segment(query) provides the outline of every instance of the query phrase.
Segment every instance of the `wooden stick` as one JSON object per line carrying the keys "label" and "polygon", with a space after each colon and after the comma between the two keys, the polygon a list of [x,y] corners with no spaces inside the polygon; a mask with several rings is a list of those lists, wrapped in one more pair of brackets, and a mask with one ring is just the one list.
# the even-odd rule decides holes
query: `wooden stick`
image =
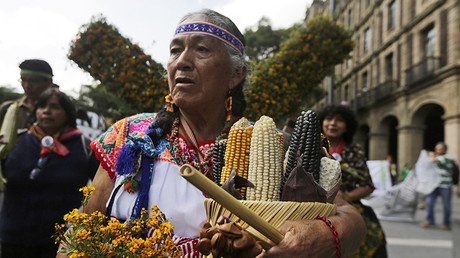
{"label": "wooden stick", "polygon": [[267,222],[262,219],[255,213],[246,206],[242,204],[235,198],[217,185],[192,166],[187,163],[180,168],[179,174],[204,193],[244,221],[276,244],[279,244],[284,237],[279,231]]}

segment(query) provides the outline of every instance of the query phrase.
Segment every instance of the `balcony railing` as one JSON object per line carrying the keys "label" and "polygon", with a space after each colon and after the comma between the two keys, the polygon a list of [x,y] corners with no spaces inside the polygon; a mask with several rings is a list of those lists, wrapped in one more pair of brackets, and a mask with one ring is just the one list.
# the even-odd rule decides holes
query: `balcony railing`
{"label": "balcony railing", "polygon": [[372,105],[377,102],[391,95],[398,90],[399,86],[399,82],[394,80],[390,80],[381,84],[374,88],[370,89],[361,90],[356,92],[356,98],[350,101],[351,106],[357,110]]}
{"label": "balcony railing", "polygon": [[396,91],[399,87],[399,82],[395,80],[389,80],[379,85],[375,88],[373,89],[374,91],[374,100],[377,101],[386,97],[390,95]]}
{"label": "balcony railing", "polygon": [[424,59],[419,63],[414,65],[408,69],[406,71],[406,86],[410,88],[411,87],[415,84],[422,81],[423,80],[428,78],[434,74],[440,68],[441,58],[437,57],[427,57]]}

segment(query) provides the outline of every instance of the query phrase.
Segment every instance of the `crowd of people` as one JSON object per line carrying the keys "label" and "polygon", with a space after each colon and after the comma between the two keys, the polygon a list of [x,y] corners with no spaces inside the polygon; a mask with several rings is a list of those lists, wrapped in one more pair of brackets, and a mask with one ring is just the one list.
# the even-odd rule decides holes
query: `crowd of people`
{"label": "crowd of people", "polygon": [[[54,86],[52,69],[46,61],[34,59],[27,60],[19,65],[21,82],[25,95],[20,99],[3,103],[0,108],[0,125],[9,106],[17,101],[17,135],[15,148],[1,164],[7,181],[0,217],[1,257],[55,257],[58,249],[52,238],[55,223],[60,223],[67,212],[79,206],[81,199],[79,188],[91,182],[96,189],[82,212],[100,211],[121,221],[138,218],[142,209],[157,205],[166,215],[174,226],[175,241],[185,257],[200,257],[197,247],[200,231],[206,221],[203,193],[181,177],[178,172],[182,165],[190,164],[207,176],[212,178],[213,152],[216,141],[227,138],[230,127],[243,116],[246,105],[243,89],[249,69],[244,49],[245,43],[243,35],[230,19],[212,10],[205,9],[185,15],[179,22],[170,44],[170,57],[166,67],[170,94],[165,108],[151,113],[134,114],[115,123],[88,146],[88,140],[76,126],[74,105],[68,96]],[[281,242],[260,253],[258,257],[306,256],[329,257],[338,256],[387,257],[385,234],[372,208],[362,204],[360,200],[370,195],[374,188],[367,166],[363,149],[352,141],[357,125],[356,117],[349,108],[339,104],[318,111],[322,132],[329,142],[329,152],[342,166],[342,182],[339,193],[333,202],[337,205],[337,213],[325,221],[319,220],[286,221],[278,230],[285,236]],[[445,169],[449,167],[449,159],[445,154],[446,146],[444,152],[436,150],[432,160]],[[447,196],[444,183],[427,199],[431,210],[438,195]],[[140,186],[134,192],[125,190],[122,186],[133,180]],[[434,224],[433,215],[429,211],[427,225]],[[449,217],[445,214],[444,225],[450,227]],[[0,145],[8,141],[0,135]],[[134,159],[125,153],[136,153]],[[140,166],[129,166],[137,161]],[[446,213],[450,212],[446,204]]]}
{"label": "crowd of people", "polygon": [[[2,172],[7,181],[3,197],[0,219],[1,257],[55,257],[58,246],[51,237],[54,233],[55,223],[62,223],[64,215],[81,204],[81,196],[79,189],[87,184],[93,177],[99,164],[98,160],[90,152],[89,141],[76,126],[76,109],[70,98],[53,85],[52,76],[52,70],[48,63],[42,60],[31,59],[23,62],[19,65],[21,82],[25,93],[21,99],[3,103],[0,109],[2,122],[7,109],[15,102],[19,103],[17,109],[17,127],[15,147],[6,159],[2,161]],[[1,136],[1,143],[9,141]]]}

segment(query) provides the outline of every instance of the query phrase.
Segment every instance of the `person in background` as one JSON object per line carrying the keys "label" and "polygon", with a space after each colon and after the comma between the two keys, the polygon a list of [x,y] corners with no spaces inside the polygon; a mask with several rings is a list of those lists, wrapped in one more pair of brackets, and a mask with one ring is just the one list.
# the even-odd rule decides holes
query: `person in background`
{"label": "person in background", "polygon": [[406,163],[402,169],[401,172],[402,180],[403,180],[408,176],[412,169],[412,166],[409,165],[409,163]]}
{"label": "person in background", "polygon": [[373,192],[374,186],[366,163],[366,159],[362,148],[358,144],[354,144],[352,140],[358,124],[355,116],[351,109],[342,105],[331,105],[318,112],[318,115],[324,136],[329,140],[329,152],[335,159],[341,163],[342,171],[342,182],[340,190],[343,193],[344,199],[357,208],[360,212],[364,220],[367,227],[367,234],[358,251],[355,257],[387,257],[385,234],[381,225],[372,208],[362,204],[360,200]]}
{"label": "person in background", "polygon": [[[19,65],[20,71],[20,81],[25,93],[23,97],[18,100],[10,101],[6,101],[0,105],[0,126],[2,125],[4,117],[9,106],[14,102],[18,102],[17,125],[17,135],[16,142],[19,142],[28,130],[35,120],[35,116],[32,112],[35,104],[35,102],[40,95],[42,93],[53,85],[53,74],[51,66],[46,61],[38,59],[29,59],[24,61]],[[5,143],[2,135],[0,135],[0,144]]]}
{"label": "person in background", "polygon": [[38,122],[34,123],[6,160],[3,167],[3,171],[7,181],[2,210],[0,216],[1,257],[55,257],[58,245],[54,243],[53,235],[55,223],[63,223],[63,217],[68,211],[79,207],[83,196],[79,191],[81,187],[85,186],[95,173],[99,163],[86,146],[84,137],[80,130],[76,128],[75,107],[68,96],[56,89],[47,89],[38,98],[33,112]]}
{"label": "person in background", "polygon": [[397,170],[397,166],[394,162],[393,156],[390,153],[388,156],[387,154],[387,159],[389,167],[389,170],[391,178],[392,185],[396,185],[399,181],[399,176]]}
{"label": "person in background", "polygon": [[[90,213],[97,210],[122,220],[138,217],[141,209],[157,205],[174,227],[175,238],[183,255],[187,257],[202,257],[197,249],[200,231],[206,221],[206,214],[204,205],[205,197],[202,192],[180,176],[178,172],[182,164],[190,164],[207,176],[212,178],[213,152],[216,140],[227,138],[230,127],[242,117],[246,104],[243,91],[248,69],[244,51],[244,37],[234,23],[228,18],[212,10],[206,9],[183,16],[179,23],[170,45],[170,56],[167,66],[170,95],[168,95],[166,108],[157,113],[145,113],[132,116],[117,122],[90,145],[102,162],[93,182],[95,190],[83,212]],[[262,254],[263,257],[297,256],[335,256],[338,249],[330,228],[321,220],[287,221],[279,230],[285,235],[285,239]],[[338,208],[337,214],[328,218],[339,233],[341,252],[344,257],[352,254],[358,247],[365,233],[364,223],[356,209],[338,197],[336,201]],[[139,153],[137,157],[141,159],[141,166],[133,171],[128,153]],[[125,179],[136,180],[141,186],[137,189],[129,189],[130,193],[122,186],[127,183]]]}
{"label": "person in background", "polygon": [[447,145],[443,142],[438,142],[435,146],[434,152],[430,152],[430,158],[432,162],[436,163],[441,173],[440,175],[442,179],[438,187],[431,193],[426,197],[426,206],[427,216],[425,221],[421,223],[421,227],[429,227],[435,225],[435,218],[434,209],[436,201],[438,196],[441,196],[443,203],[443,224],[440,229],[447,230],[451,230],[451,215],[452,181],[452,174],[454,162],[451,156],[447,154]]}

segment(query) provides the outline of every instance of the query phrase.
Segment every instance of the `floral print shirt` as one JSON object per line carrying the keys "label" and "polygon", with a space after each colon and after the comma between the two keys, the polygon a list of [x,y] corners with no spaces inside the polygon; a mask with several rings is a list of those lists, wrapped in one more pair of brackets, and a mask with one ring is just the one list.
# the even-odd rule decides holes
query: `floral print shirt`
{"label": "floral print shirt", "polygon": [[375,188],[372,181],[366,162],[364,151],[358,144],[350,144],[345,146],[341,154],[342,160],[340,161],[342,168],[342,181],[341,190],[345,192],[349,192],[359,187],[364,187]]}

